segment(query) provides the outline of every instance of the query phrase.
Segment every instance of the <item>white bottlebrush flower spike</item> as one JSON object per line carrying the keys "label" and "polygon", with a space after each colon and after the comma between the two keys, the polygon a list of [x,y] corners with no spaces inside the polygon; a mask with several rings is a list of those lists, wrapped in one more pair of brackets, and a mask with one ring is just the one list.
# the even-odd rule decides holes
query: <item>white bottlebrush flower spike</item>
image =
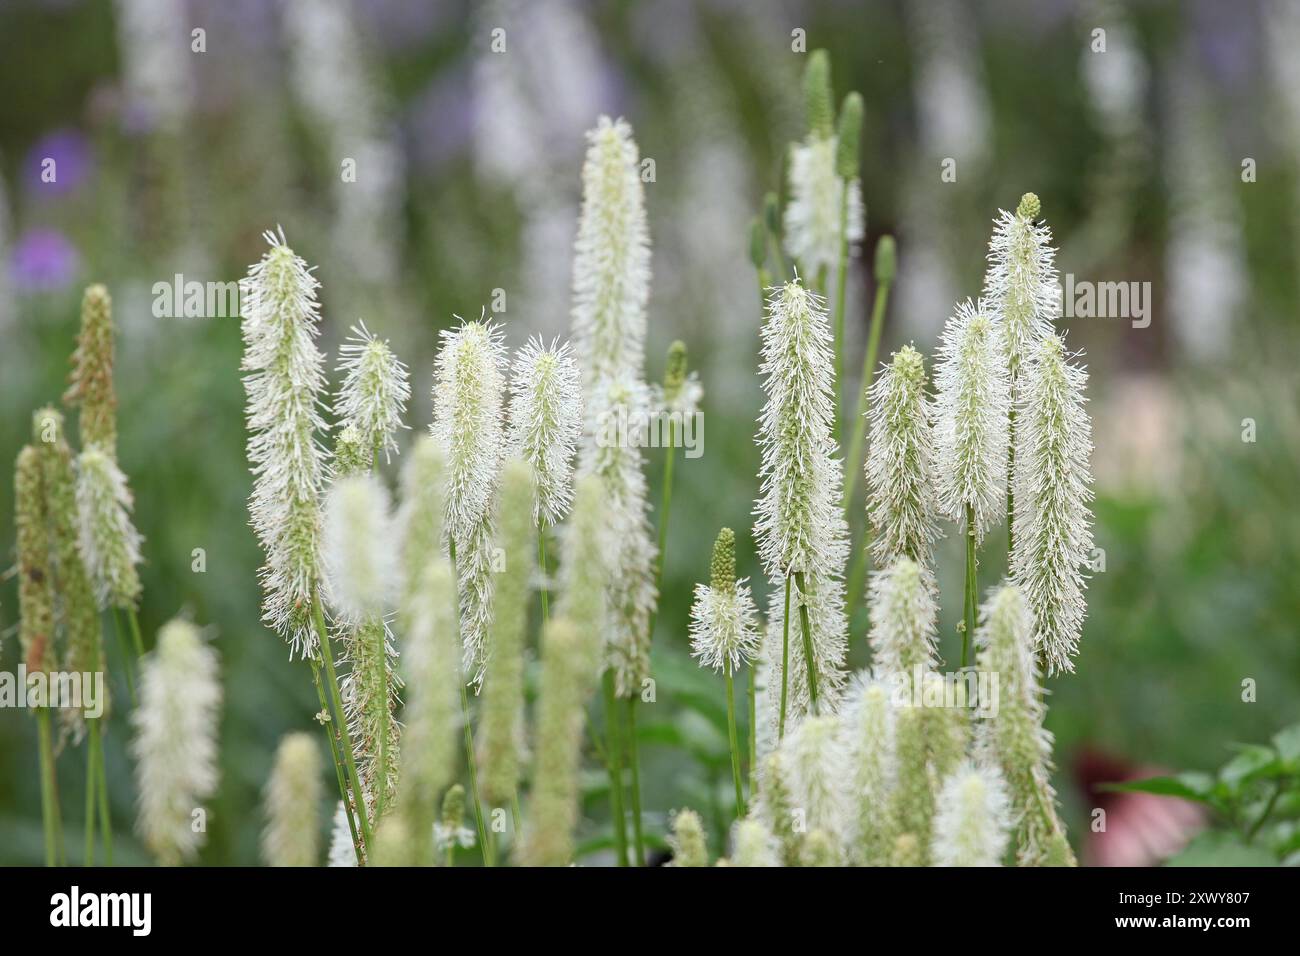
{"label": "white bottlebrush flower spike", "polygon": [[174,619],[159,631],[156,649],[141,662],[139,706],[130,714],[135,733],[130,748],[135,759],[139,806],[136,829],[145,845],[163,865],[176,865],[194,858],[204,838],[204,831],[193,828],[193,812],[215,793],[218,778],[216,738],[221,697],[217,655],[193,624]]}
{"label": "white bottlebrush flower spike", "polygon": [[248,452],[255,481],[250,501],[251,521],[267,557],[261,575],[265,595],[264,619],[289,640],[293,651],[314,658],[318,640],[312,628],[311,611],[320,572],[320,495],[323,473],[323,454],[316,437],[324,428],[322,397],[325,386],[324,359],[314,343],[320,311],[315,295],[319,284],[304,261],[285,244],[282,235],[265,234],[271,248],[240,283],[245,351],[241,367],[246,373]]}
{"label": "white bottlebrush flower spike", "polygon": [[582,428],[583,410],[578,368],[568,344],[545,346],[539,339],[532,339],[516,355],[512,366],[510,416],[511,421],[510,448],[532,466],[535,484],[534,522],[543,527],[555,526],[567,514],[573,496],[573,459]]}
{"label": "white bottlebrush flower spike", "polygon": [[365,618],[383,615],[391,609],[398,591],[398,572],[396,536],[392,526],[388,492],[379,478],[369,473],[359,473],[339,479],[332,484],[325,497],[324,518],[324,556],[329,599],[343,620],[355,625]]}
{"label": "white bottlebrush flower spike", "polygon": [[876,674],[883,676],[903,674],[910,680],[917,665],[927,673],[937,666],[935,639],[937,611],[932,589],[924,571],[913,560],[901,558],[892,565],[872,575],[869,587],[869,619],[871,623],[869,638]]}
{"label": "white bottlebrush flower spike", "polygon": [[847,691],[842,720],[848,775],[850,813],[846,821],[849,861],[855,865],[881,866],[887,864],[896,834],[886,811],[896,775],[895,727],[896,715],[889,682],[866,671],[854,678]]}
{"label": "white bottlebrush flower spike", "polygon": [[789,173],[790,199],[784,214],[785,242],[788,253],[813,275],[821,268],[834,268],[839,259],[841,214],[844,190],[848,189],[848,240],[851,245],[860,242],[864,235],[865,217],[860,184],[856,179],[847,183],[835,172],[838,144],[836,135],[822,135],[812,132],[807,139],[791,147]]}
{"label": "white bottlebrush flower spike", "polygon": [[1010,384],[1001,325],[990,313],[983,299],[974,305],[969,299],[958,305],[943,334],[936,372],[937,398],[935,405],[935,473],[939,503],[948,517],[959,525],[966,523],[967,508],[972,509],[977,544],[1005,512]]}
{"label": "white bottlebrush flower spike", "polygon": [[710,585],[697,584],[691,614],[692,655],[704,666],[734,674],[740,665],[752,663],[760,647],[757,610],[745,580],[736,581],[734,532],[724,527],[715,544],[711,565]]}
{"label": "white bottlebrush flower spike", "polygon": [[802,810],[806,832],[821,830],[831,837],[838,851],[842,852],[849,805],[845,783],[848,775],[847,758],[839,719],[831,716],[809,716],[789,733],[780,748],[781,763],[789,790],[790,807],[796,811]]}
{"label": "white bottlebrush flower spike", "polygon": [[338,370],[345,374],[334,409],[341,420],[357,429],[363,447],[372,456],[382,452],[386,461],[391,460],[391,453],[397,450],[396,431],[405,426],[402,421],[410,394],[409,375],[407,368],[394,354],[386,340],[382,340],[370,333],[362,322],[352,328],[350,338],[338,348],[341,358]]}
{"label": "white bottlebrush flower spike", "polygon": [[331,838],[328,852],[327,867],[357,867],[356,851],[343,802],[341,800],[337,802],[331,829]]}
{"label": "white bottlebrush flower spike", "polygon": [[848,552],[847,529],[840,507],[842,472],[833,435],[834,409],[831,339],[824,299],[805,288],[797,279],[771,291],[767,305],[768,317],[762,331],[762,362],[760,370],[767,399],[760,417],[757,440],[762,452],[760,499],[756,502],[754,528],[766,574],[775,580],[800,571],[819,576],[841,574]]}
{"label": "white bottlebrush flower spike", "polygon": [[600,379],[642,375],[650,274],[650,248],[638,149],[628,123],[602,116],[587,136],[589,145],[582,173],[583,199],[574,256],[572,324],[574,346],[582,370],[584,387],[589,390]]}
{"label": "white bottlebrush flower spike", "polygon": [[638,694],[649,669],[649,617],[655,605],[654,565],[656,550],[648,517],[647,492],[640,448],[648,415],[648,389],[637,380],[611,380],[599,384],[590,398],[589,415],[595,427],[580,456],[579,475],[599,477],[604,493],[603,545],[608,572],[606,606],[608,624],[605,636],[606,665],[614,669],[619,696]]}
{"label": "white bottlebrush flower spike", "polygon": [[869,447],[865,472],[868,490],[868,514],[875,532],[871,550],[878,566],[885,567],[906,556],[928,570],[932,562],[932,545],[938,534],[934,474],[934,441],[931,406],[925,391],[926,380],[923,356],[909,345],[901,348],[883,368],[870,390]]}
{"label": "white bottlebrush flower spike", "polygon": [[780,704],[783,668],[787,673],[787,701],[786,734],[799,719],[811,712],[811,698],[803,642],[800,608],[806,599],[818,682],[819,706],[823,714],[837,711],[841,693],[849,675],[845,668],[847,653],[847,618],[844,605],[844,584],[841,576],[806,575],[804,583],[809,592],[805,597],[791,580],[788,668],[784,668],[784,596],[786,579],[772,579],[769,584],[768,615],[762,650],[759,690],[769,719],[760,728],[760,750],[780,737]]}
{"label": "white bottlebrush flower spike", "polygon": [[502,410],[505,354],[501,327],[483,320],[462,322],[457,328],[441,332],[443,343],[435,364],[435,383],[433,388],[434,420],[430,430],[447,457],[446,530],[453,544],[467,540],[489,509],[503,452]]}
{"label": "white bottlebrush flower spike", "polygon": [[993,767],[966,761],[944,781],[938,798],[934,824],[932,852],[934,865],[952,867],[999,867],[1009,839],[1010,815],[1006,787],[999,772]]}
{"label": "white bottlebrush flower spike", "polygon": [[1034,642],[1046,662],[1048,674],[1072,670],[1086,608],[1084,568],[1093,546],[1089,506],[1092,495],[1090,484],[1091,421],[1085,409],[1086,368],[1071,363],[1060,338],[1052,333],[1036,345],[1023,372],[1017,407],[1015,475],[1015,539],[1011,561],[1012,577],[1024,591],[1035,619]]}
{"label": "white bottlebrush flower spike", "polygon": [[1050,230],[1045,224],[1036,222],[1041,210],[1039,198],[1031,192],[1022,197],[1015,214],[1002,210],[995,224],[988,255],[989,267],[985,277],[984,298],[1002,319],[1010,374],[1014,381],[1033,344],[1052,332],[1052,322],[1059,312],[1060,300]]}
{"label": "white bottlebrush flower spike", "polygon": [[321,758],[316,736],[295,731],[280,742],[271,776],[266,787],[266,802],[267,824],[262,836],[262,855],[268,865],[291,867],[317,866],[319,862],[319,821],[317,809],[321,801]]}
{"label": "white bottlebrush flower spike", "polygon": [[737,822],[733,831],[731,865],[739,867],[776,867],[781,866],[777,843],[772,833],[762,821],[757,819],[747,818]]}
{"label": "white bottlebrush flower spike", "polygon": [[131,521],[132,497],[123,474],[112,457],[93,444],[84,450],[78,458],[76,493],[79,521],[79,543],[81,557],[95,589],[97,601],[101,609],[109,607],[133,608],[137,605],[141,589],[137,566],[141,560],[140,547],[142,538]]}

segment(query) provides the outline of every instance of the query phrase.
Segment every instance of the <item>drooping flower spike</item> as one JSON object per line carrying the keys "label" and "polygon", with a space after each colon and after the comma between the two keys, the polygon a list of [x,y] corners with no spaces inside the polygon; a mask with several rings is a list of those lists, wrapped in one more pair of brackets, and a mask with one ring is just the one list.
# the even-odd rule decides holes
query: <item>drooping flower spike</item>
{"label": "drooping flower spike", "polygon": [[323,432],[324,358],[314,343],[320,314],[316,294],[319,284],[308,265],[285,244],[283,234],[264,234],[271,248],[241,281],[242,328],[245,350],[241,368],[249,373],[244,380],[247,398],[248,454],[255,480],[249,506],[251,521],[265,552],[266,563],[260,573],[264,591],[263,619],[287,638],[292,652],[315,658],[319,642],[312,625],[312,608],[320,576],[320,495],[324,473],[324,455],[317,438]]}
{"label": "drooping flower spike", "polygon": [[1002,327],[983,300],[973,304],[969,299],[958,305],[942,336],[936,373],[937,397],[935,404],[935,474],[939,504],[948,518],[964,526],[968,507],[973,515],[977,545],[989,528],[1003,517],[1005,510],[1009,410],[1011,395]]}
{"label": "drooping flower spike", "polygon": [[540,339],[531,339],[516,354],[512,368],[510,414],[511,428],[509,444],[513,454],[519,455],[531,466],[535,480],[534,524],[550,528],[559,523],[568,512],[573,496],[573,461],[582,426],[583,408],[578,369],[569,344],[553,344],[547,348]]}
{"label": "drooping flower spike", "polygon": [[383,452],[386,462],[397,449],[396,431],[407,426],[402,421],[410,394],[409,373],[406,366],[393,353],[388,343],[371,334],[362,321],[352,327],[348,340],[339,347],[340,359],[338,370],[345,375],[334,410],[343,422],[357,428],[363,446],[372,456]]}
{"label": "drooping flower spike", "polygon": [[1092,497],[1090,485],[1091,422],[1085,408],[1086,368],[1072,363],[1059,336],[1052,333],[1035,345],[1023,373],[1017,410],[1017,449],[1015,467],[1015,538],[1011,561],[1012,577],[1024,592],[1034,618],[1034,642],[1050,674],[1072,670],[1086,609],[1084,572],[1093,544],[1089,503]]}

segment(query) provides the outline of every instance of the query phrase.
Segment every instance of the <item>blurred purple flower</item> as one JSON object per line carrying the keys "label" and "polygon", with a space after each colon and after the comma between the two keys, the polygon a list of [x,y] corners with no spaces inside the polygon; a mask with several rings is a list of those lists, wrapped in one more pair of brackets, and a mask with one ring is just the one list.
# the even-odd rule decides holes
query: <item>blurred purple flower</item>
{"label": "blurred purple flower", "polygon": [[17,289],[30,292],[42,292],[59,290],[69,285],[76,277],[79,267],[79,256],[77,250],[61,232],[53,229],[33,229],[23,234],[15,244],[10,265],[11,274]]}
{"label": "blurred purple flower", "polygon": [[[72,192],[88,179],[93,163],[93,154],[87,138],[78,130],[71,128],[61,128],[45,135],[28,151],[24,165],[24,182],[31,193],[38,196],[60,196]],[[47,182],[45,172],[47,160],[53,160],[53,179]]]}

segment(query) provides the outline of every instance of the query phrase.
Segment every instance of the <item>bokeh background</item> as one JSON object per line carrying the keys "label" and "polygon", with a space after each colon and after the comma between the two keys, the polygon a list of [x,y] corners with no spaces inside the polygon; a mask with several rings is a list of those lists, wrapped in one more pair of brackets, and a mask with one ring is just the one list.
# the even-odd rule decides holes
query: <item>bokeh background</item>
{"label": "bokeh background", "polygon": [[[643,779],[650,831],[660,834],[673,807],[698,807],[720,841],[730,785],[720,683],[695,668],[685,652],[688,600],[721,523],[747,530],[756,486],[758,287],[746,254],[748,221],[780,179],[785,146],[803,133],[795,29],[831,52],[836,96],[859,89],[867,103],[861,167],[869,237],[850,279],[849,367],[860,365],[872,288],[869,251],[882,233],[898,237],[900,267],[881,355],[909,340],[928,353],[955,300],[979,293],[992,217],[1035,190],[1060,248],[1058,266],[1083,281],[1149,281],[1153,303],[1149,328],[1115,317],[1064,320],[1069,345],[1086,350],[1095,427],[1096,537],[1106,568],[1093,577],[1078,673],[1051,681],[1049,727],[1057,735],[1058,787],[1084,860],[1153,860],[1179,845],[1162,820],[1131,820],[1091,835],[1088,810],[1115,802],[1090,787],[1152,768],[1218,768],[1234,742],[1260,741],[1300,716],[1300,508],[1300,408],[1295,371],[1300,184],[1300,3],[1202,2],[657,0],[653,2],[317,0],[0,0],[0,461],[14,460],[36,406],[59,398],[86,282],[106,282],[116,303],[121,462],[135,489],[137,522],[147,539],[142,622],[148,644],[164,620],[181,612],[210,628],[224,671],[221,777],[202,863],[256,863],[261,791],[280,735],[309,726],[317,704],[305,669],[258,620],[257,547],[249,527],[237,318],[154,318],[151,287],[161,280],[235,280],[263,250],[261,231],[279,225],[323,281],[323,347],[330,355],[357,318],[391,341],[413,370],[412,427],[426,427],[437,330],[494,302],[514,347],[530,334],[565,335],[584,132],[602,111],[628,118],[656,176],[646,189],[654,250],[647,376],[660,378],[667,343],[683,337],[704,383],[705,455],[679,462],[655,654],[658,702],[642,714]],[[0,710],[0,863],[40,862],[41,840],[35,733],[28,713]],[[146,860],[130,832],[135,803],[124,706],[107,737],[108,772],[119,862]],[[940,548],[944,649],[953,658],[962,560],[952,539]],[[59,761],[65,825],[76,848],[84,757],[70,749]],[[16,588],[10,573],[0,585],[1,668],[16,668]],[[596,861],[609,827],[595,761],[582,836]],[[0,482],[0,543],[12,563],[12,487]],[[741,571],[760,577],[750,538],[742,533]],[[852,631],[852,663],[868,660],[861,618]],[[1003,558],[988,553],[979,573],[992,584]],[[656,501],[663,454],[647,456]],[[357,183],[341,181],[342,159],[357,161]],[[194,548],[206,552],[206,572],[191,571]],[[495,28],[504,29],[505,53],[489,49]],[[56,159],[56,181],[40,177],[45,158]],[[941,181],[944,160],[955,160],[956,182]],[[1244,679],[1256,682],[1255,702],[1242,701]]]}

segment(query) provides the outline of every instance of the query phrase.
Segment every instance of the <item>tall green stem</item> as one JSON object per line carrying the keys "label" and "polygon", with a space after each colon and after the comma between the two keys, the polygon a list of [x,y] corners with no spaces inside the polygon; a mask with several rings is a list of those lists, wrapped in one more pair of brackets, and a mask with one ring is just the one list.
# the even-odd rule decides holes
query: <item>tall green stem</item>
{"label": "tall green stem", "polygon": [[976,624],[977,590],[976,567],[976,533],[973,507],[968,503],[965,508],[966,526],[966,551],[964,621],[962,637],[962,650],[961,665],[964,669],[969,663],[969,652]]}
{"label": "tall green stem", "polygon": [[629,763],[631,774],[631,784],[630,791],[635,858],[638,866],[642,867],[646,866],[643,832],[640,791],[639,752],[637,736],[636,713],[637,700],[634,696],[626,699]]}
{"label": "tall green stem", "polygon": [[133,674],[133,664],[132,657],[125,642],[117,608],[111,608],[111,615],[115,637],[122,657],[122,668],[126,677],[131,704],[134,708],[137,702]]}
{"label": "tall green stem", "polygon": [[85,832],[84,865],[88,867],[94,866],[95,830],[95,821],[97,808],[95,797],[97,779],[96,754],[98,747],[98,720],[90,720],[89,737],[87,748],[86,771]]}
{"label": "tall green stem", "polygon": [[136,653],[138,657],[142,657],[145,653],[136,611],[132,608],[127,608],[127,616],[130,627],[133,642]]}
{"label": "tall green stem", "polygon": [[848,239],[849,197],[850,191],[846,182],[841,192],[839,234],[841,238],[837,268],[837,283],[834,326],[835,370],[835,415],[837,444],[843,449],[844,422],[840,407],[844,386],[844,367],[847,271],[849,246]]}
{"label": "tall green stem", "polygon": [[801,596],[799,608],[811,709],[814,715],[818,713],[818,678],[812,640],[810,620],[807,604],[807,594],[805,576],[803,571],[793,573],[795,585]]}
{"label": "tall green stem", "polygon": [[744,799],[741,781],[740,756],[737,740],[737,735],[735,715],[734,684],[733,678],[729,666],[725,671],[726,695],[729,742],[736,802],[736,819],[744,818]]}
{"label": "tall green stem", "polygon": [[791,590],[791,577],[787,575],[785,581],[782,652],[781,685],[780,706],[778,728],[778,740],[783,740],[788,698],[789,646],[789,633]]}
{"label": "tall green stem", "polygon": [[753,793],[757,791],[757,761],[756,752],[757,730],[756,707],[756,681],[757,671],[756,667],[751,666],[747,683],[749,727],[748,740],[748,759],[750,792]]}
{"label": "tall green stem", "polygon": [[608,758],[607,765],[610,781],[611,821],[613,830],[618,867],[628,866],[626,824],[623,801],[622,744],[620,737],[619,716],[616,704],[615,677],[612,669],[606,669],[603,675],[603,693],[606,725],[607,753]]}
{"label": "tall green stem", "polygon": [[43,822],[46,867],[53,867],[58,863],[61,825],[59,815],[54,760],[51,736],[49,708],[42,706],[37,713]]}
{"label": "tall green stem", "polygon": [[867,349],[864,359],[861,381],[848,454],[845,460],[845,481],[843,495],[843,506],[847,522],[849,519],[857,477],[863,466],[863,446],[865,438],[869,391],[873,382],[883,325],[883,317],[886,310],[892,282],[882,281],[877,284],[874,298]]}
{"label": "tall green stem", "polygon": [[494,866],[494,853],[488,841],[477,780],[476,760],[467,690],[467,686],[462,678],[460,687],[464,724],[464,739],[477,831],[485,866]]}
{"label": "tall green stem", "polygon": [[537,526],[538,556],[538,566],[541,580],[540,591],[541,606],[544,626],[549,624],[549,613],[547,579],[548,574],[545,542],[546,536],[546,525],[540,520]]}
{"label": "tall green stem", "polygon": [[363,859],[363,850],[346,781],[344,777],[344,762],[341,757],[339,742],[332,713],[320,677],[320,666],[314,661],[310,661],[314,682],[318,695],[322,716],[327,718],[322,724],[328,739],[341,800],[358,860]]}
{"label": "tall green stem", "polygon": [[113,867],[113,835],[106,775],[105,762],[102,735],[97,742],[97,772],[98,780],[96,789],[100,813],[100,829],[103,835],[105,851],[105,862],[108,867]]}
{"label": "tall green stem", "polygon": [[[1007,481],[1007,558],[1009,568],[1014,544],[1013,522],[1014,510],[1014,473],[1015,451],[1016,414],[1014,404],[1009,411],[1008,428],[1008,458]],[[1015,387],[1013,378],[1012,391],[1014,396]]]}

